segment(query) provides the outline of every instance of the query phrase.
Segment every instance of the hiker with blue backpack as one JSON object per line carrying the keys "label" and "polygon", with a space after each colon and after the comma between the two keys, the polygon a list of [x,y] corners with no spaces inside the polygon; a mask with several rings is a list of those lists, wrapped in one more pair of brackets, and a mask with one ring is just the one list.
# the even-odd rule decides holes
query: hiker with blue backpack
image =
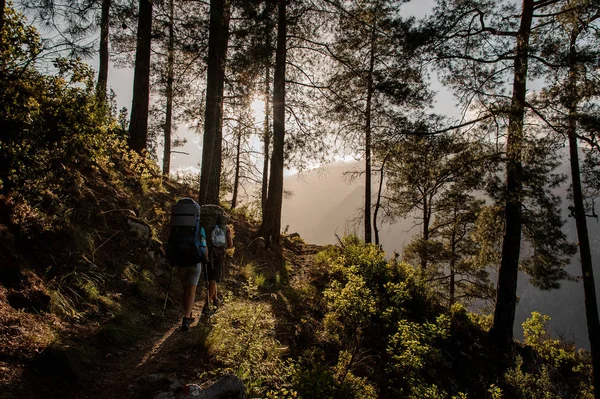
{"label": "hiker with blue backpack", "polygon": [[192,310],[195,300],[196,290],[204,265],[206,265],[207,255],[206,235],[200,224],[200,205],[190,198],[182,198],[172,207],[171,216],[171,228],[166,250],[167,259],[173,266],[181,282],[183,289],[183,306],[184,312],[181,329],[186,332],[194,320]]}
{"label": "hiker with blue backpack", "polygon": [[[171,216],[171,228],[166,251],[167,259],[174,267],[183,287],[183,306],[184,312],[181,329],[186,332],[194,320],[192,310],[195,300],[196,290],[201,274],[204,273],[207,286],[206,300],[202,313],[208,316],[212,315],[220,303],[217,294],[217,282],[221,281],[225,256],[225,250],[233,247],[233,241],[231,229],[227,224],[228,218],[223,209],[217,205],[200,205],[190,198],[182,198],[172,207]],[[215,309],[210,309],[212,304]]]}

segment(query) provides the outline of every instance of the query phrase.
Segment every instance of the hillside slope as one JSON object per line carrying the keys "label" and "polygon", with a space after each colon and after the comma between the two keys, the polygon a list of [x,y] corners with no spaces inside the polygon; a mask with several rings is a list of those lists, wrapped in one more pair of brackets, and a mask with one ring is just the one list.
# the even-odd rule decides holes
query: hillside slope
{"label": "hillside slope", "polygon": [[[69,198],[60,204],[52,203],[53,197],[33,208],[11,196],[0,196],[0,254],[2,265],[0,278],[0,396],[10,398],[46,397],[117,398],[146,398],[170,387],[176,379],[180,384],[209,382],[227,371],[244,356],[238,352],[234,360],[214,340],[224,335],[215,333],[234,323],[238,334],[241,326],[257,329],[256,310],[273,309],[261,331],[254,331],[260,345],[266,340],[277,340],[277,346],[290,345],[289,321],[284,322],[287,312],[281,295],[274,297],[263,293],[291,283],[299,273],[303,273],[318,248],[296,241],[284,240],[283,255],[265,250],[256,239],[257,226],[235,211],[231,215],[235,244],[219,294],[224,299],[222,309],[210,320],[196,320],[190,333],[181,332],[181,287],[175,276],[169,287],[171,269],[164,258],[163,244],[166,240],[170,206],[177,198],[196,195],[191,189],[155,175],[151,169],[142,174],[132,171],[124,162],[118,170],[95,168],[68,172],[79,177],[68,188]],[[194,314],[199,315],[206,291],[201,284],[197,292]],[[241,350],[248,337],[233,335],[228,346]],[[168,288],[170,293],[164,314],[163,305]],[[274,308],[282,314],[276,317]]]}
{"label": "hillside slope", "polygon": [[[284,236],[281,251],[266,250],[256,237],[257,225],[242,214],[231,212],[235,247],[229,259],[225,279],[219,287],[224,304],[213,318],[194,321],[191,331],[181,332],[180,284],[173,280],[164,317],[162,310],[171,270],[162,257],[170,205],[180,196],[194,196],[190,189],[155,176],[150,169],[140,175],[123,164],[121,168],[73,170],[69,173],[80,178],[67,187],[70,194],[60,205],[61,215],[52,201],[45,202],[36,209],[21,206],[14,197],[2,196],[2,255],[7,262],[0,279],[0,365],[1,369],[0,392],[7,398],[150,398],[183,397],[186,384],[209,385],[228,373],[241,378],[249,398],[370,398],[421,397],[448,398],[461,394],[482,398],[492,389],[510,398],[532,390],[546,392],[589,393],[589,362],[571,346],[547,338],[542,318],[531,321],[528,346],[515,345],[511,354],[498,353],[488,344],[485,332],[489,322],[458,307],[446,310],[417,278],[411,266],[386,261],[382,252],[351,237],[343,238],[335,248],[306,244],[301,238]],[[194,312],[198,315],[205,291],[200,289]]]}

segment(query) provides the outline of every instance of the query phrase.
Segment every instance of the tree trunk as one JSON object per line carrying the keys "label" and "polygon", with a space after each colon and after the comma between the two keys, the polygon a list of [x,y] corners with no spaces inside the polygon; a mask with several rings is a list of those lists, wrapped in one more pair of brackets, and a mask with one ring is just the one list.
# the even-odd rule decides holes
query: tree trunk
{"label": "tree trunk", "polygon": [[100,33],[99,65],[97,87],[96,86],[97,94],[103,105],[106,98],[107,90],[109,59],[109,18],[110,14],[111,0],[102,0],[101,10]]}
{"label": "tree trunk", "polygon": [[381,249],[379,234],[379,230],[377,222],[378,214],[381,207],[381,202],[383,182],[384,177],[385,165],[387,160],[391,153],[387,153],[383,160],[380,171],[380,179],[379,183],[377,199],[374,211],[373,220],[373,224],[375,236],[375,244]]}
{"label": "tree trunk", "polygon": [[264,152],[262,184],[261,199],[262,216],[264,220],[266,212],[268,189],[269,160],[270,138],[270,126],[269,122],[270,106],[270,68],[267,64],[265,75],[265,100],[264,98],[265,106],[265,112],[263,136],[263,141],[264,145],[263,150]]}
{"label": "tree trunk", "polygon": [[365,192],[364,221],[364,237],[367,244],[372,242],[371,208],[371,183],[372,179],[371,172],[371,115],[373,89],[373,76],[375,57],[375,29],[373,26],[372,32],[369,69],[367,77],[367,94],[365,114]]}
{"label": "tree trunk", "polygon": [[129,138],[128,143],[130,148],[141,154],[146,149],[147,141],[148,113],[149,108],[150,76],[151,37],[152,19],[152,0],[139,0],[139,17],[137,35],[137,43],[135,64],[131,118],[129,128]]}
{"label": "tree trunk", "polygon": [[0,0],[0,50],[2,49],[3,45],[2,35],[4,23],[4,14],[6,0]]}
{"label": "tree trunk", "polygon": [[457,209],[458,205],[455,201],[454,208],[454,224],[451,237],[451,249],[450,272],[449,307],[451,308],[455,301],[455,295],[456,273],[456,238],[457,222],[458,214]]}
{"label": "tree trunk", "polygon": [[522,198],[522,163],[523,125],[528,67],[528,60],[529,40],[533,15],[534,0],[523,0],[521,21],[516,40],[516,50],[515,54],[513,90],[507,138],[507,163],[506,180],[507,198],[505,206],[505,231],[502,248],[502,256],[498,278],[496,304],[493,324],[489,334],[498,348],[507,349],[513,339],[513,328],[515,316],[517,283],[522,227]]}
{"label": "tree trunk", "polygon": [[267,200],[267,211],[261,225],[260,234],[265,240],[267,247],[272,243],[278,246],[280,241],[282,203],[283,197],[284,146],[285,136],[285,88],[286,46],[287,23],[286,18],[286,0],[279,0],[276,56],[274,78],[273,105],[273,150]]}
{"label": "tree trunk", "polygon": [[237,202],[239,182],[240,171],[241,138],[242,136],[241,131],[237,134],[236,157],[236,161],[235,174],[233,188],[233,192],[231,206],[232,209],[235,209]]}
{"label": "tree trunk", "polygon": [[164,131],[163,173],[167,177],[170,173],[170,164],[172,137],[172,120],[173,98],[174,65],[174,7],[173,0],[169,0],[169,22],[168,43],[167,66],[166,106],[166,111]]}
{"label": "tree trunk", "polygon": [[422,278],[425,278],[426,274],[427,263],[428,253],[428,242],[430,233],[429,228],[431,216],[431,209],[430,211],[431,203],[431,198],[428,199],[426,194],[424,194],[423,199],[423,247],[421,251],[420,250],[421,262],[420,269]]}
{"label": "tree trunk", "polygon": [[226,0],[211,0],[210,5],[209,45],[208,54],[207,83],[205,118],[199,198],[200,204],[219,204],[219,197],[221,166],[222,117],[224,78],[229,28],[229,14],[230,2]]}
{"label": "tree trunk", "polygon": [[573,196],[577,234],[578,238],[583,281],[587,324],[592,360],[595,398],[600,398],[600,326],[591,252],[581,184],[577,135],[577,97],[576,86],[578,78],[577,73],[577,56],[576,43],[580,30],[576,27],[571,35],[570,52],[569,56],[570,66],[568,87],[569,95],[568,113],[569,117],[568,126],[568,135]]}

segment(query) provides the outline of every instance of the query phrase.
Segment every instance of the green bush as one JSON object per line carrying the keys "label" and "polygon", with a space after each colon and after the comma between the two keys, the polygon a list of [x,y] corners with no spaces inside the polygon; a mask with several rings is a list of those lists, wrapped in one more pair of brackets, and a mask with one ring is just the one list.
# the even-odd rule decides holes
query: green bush
{"label": "green bush", "polygon": [[526,353],[529,357],[518,356],[513,367],[507,371],[505,376],[506,380],[513,390],[518,393],[519,398],[545,399],[574,397],[581,398],[593,398],[591,361],[588,354],[561,340],[552,338],[547,329],[547,324],[551,318],[534,311],[531,317],[523,323],[525,349],[529,349]]}
{"label": "green bush", "polygon": [[226,302],[214,317],[215,323],[214,327],[206,339],[206,346],[209,352],[213,354],[220,363],[231,369],[243,380],[250,395],[264,394],[266,390],[284,388],[288,378],[288,367],[281,357],[287,349],[276,338],[276,322],[269,303],[244,300],[246,301]]}
{"label": "green bush", "polygon": [[329,398],[368,399],[378,398],[377,392],[373,385],[364,377],[358,377],[351,372],[353,357],[347,350],[340,352],[336,363],[328,365],[323,351],[319,349],[309,349],[293,364],[293,378],[294,388],[302,398],[324,399]]}

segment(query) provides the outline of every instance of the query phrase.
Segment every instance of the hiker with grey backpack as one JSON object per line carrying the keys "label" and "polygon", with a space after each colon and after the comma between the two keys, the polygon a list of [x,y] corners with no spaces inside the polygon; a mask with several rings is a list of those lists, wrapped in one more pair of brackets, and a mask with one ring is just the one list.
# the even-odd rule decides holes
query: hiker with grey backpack
{"label": "hiker with grey backpack", "polygon": [[202,205],[201,210],[201,226],[206,233],[207,249],[206,275],[208,290],[207,298],[202,311],[203,315],[210,316],[217,310],[220,305],[220,300],[217,294],[217,283],[221,281],[226,254],[226,249],[233,248],[233,239],[231,229],[227,224],[229,219],[227,215],[221,207],[217,205]]}
{"label": "hiker with grey backpack", "polygon": [[206,269],[207,255],[206,235],[201,225],[201,209],[198,203],[190,198],[182,198],[172,207],[171,216],[171,228],[167,244],[166,255],[172,266],[172,276],[175,269],[183,288],[183,296],[182,301],[184,312],[181,329],[187,332],[194,320],[192,310],[195,300],[196,290],[204,265]]}

